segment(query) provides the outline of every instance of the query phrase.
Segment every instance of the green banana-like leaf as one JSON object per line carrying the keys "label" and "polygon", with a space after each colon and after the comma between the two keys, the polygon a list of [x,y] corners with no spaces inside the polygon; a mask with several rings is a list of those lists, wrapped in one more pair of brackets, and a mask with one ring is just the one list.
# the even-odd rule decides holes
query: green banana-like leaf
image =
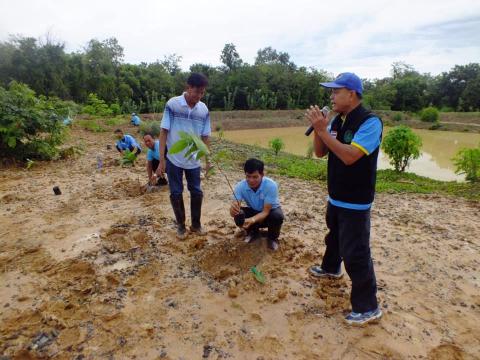
{"label": "green banana-like leaf", "polygon": [[180,153],[182,151],[186,148],[188,147],[189,143],[187,139],[182,139],[181,137],[181,139],[174,143],[168,150],[169,153],[172,154]]}

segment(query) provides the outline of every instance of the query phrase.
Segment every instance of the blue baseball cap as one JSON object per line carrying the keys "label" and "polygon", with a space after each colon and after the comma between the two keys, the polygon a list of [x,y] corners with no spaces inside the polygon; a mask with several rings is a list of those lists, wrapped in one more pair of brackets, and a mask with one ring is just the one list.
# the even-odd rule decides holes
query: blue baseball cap
{"label": "blue baseball cap", "polygon": [[328,88],[345,88],[356,91],[357,93],[362,94],[363,90],[363,86],[361,80],[355,73],[346,72],[338,75],[334,81],[332,82],[320,83],[321,86]]}

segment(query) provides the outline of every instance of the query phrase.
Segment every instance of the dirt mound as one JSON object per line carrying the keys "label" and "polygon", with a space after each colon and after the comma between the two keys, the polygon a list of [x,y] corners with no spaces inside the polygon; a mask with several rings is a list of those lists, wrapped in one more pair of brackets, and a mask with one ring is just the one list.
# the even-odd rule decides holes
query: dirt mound
{"label": "dirt mound", "polygon": [[258,238],[254,243],[246,244],[242,240],[234,239],[225,239],[216,243],[207,245],[197,253],[197,260],[199,268],[203,271],[207,273],[215,279],[221,281],[225,280],[234,275],[242,273],[248,272],[251,267],[260,264],[267,253],[265,242]]}

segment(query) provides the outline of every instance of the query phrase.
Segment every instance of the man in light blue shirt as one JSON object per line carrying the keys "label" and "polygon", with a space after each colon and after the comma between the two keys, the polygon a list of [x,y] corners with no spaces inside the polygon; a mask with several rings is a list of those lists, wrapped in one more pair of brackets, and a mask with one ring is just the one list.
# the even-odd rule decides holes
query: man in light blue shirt
{"label": "man in light blue shirt", "polygon": [[[248,243],[254,240],[258,237],[259,229],[263,227],[268,227],[268,247],[273,250],[277,250],[279,245],[278,240],[284,217],[279,201],[278,194],[278,186],[274,180],[264,176],[264,163],[257,159],[252,158],[245,161],[244,168],[246,178],[235,185],[235,199],[232,204],[230,210],[230,215],[234,218],[236,225],[246,230],[247,234],[245,241]],[[240,204],[243,200],[246,203],[247,207],[241,207]]]}
{"label": "man in light blue shirt", "polygon": [[159,168],[160,158],[160,139],[154,140],[153,134],[149,133],[145,133],[143,138],[145,145],[148,149],[147,154],[147,173],[150,185],[154,186],[158,186],[167,185],[167,182],[163,173],[162,175]]}
{"label": "man in light blue shirt", "polygon": [[141,122],[141,120],[139,116],[135,113],[132,113],[131,120],[131,124],[135,126],[140,126]]}
{"label": "man in light blue shirt", "polygon": [[[170,191],[170,198],[177,224],[177,238],[182,239],[186,238],[185,217],[185,211],[183,199],[183,174],[184,172],[191,198],[191,232],[202,235],[206,233],[201,224],[201,209],[203,198],[203,194],[200,184],[201,165],[199,160],[185,157],[186,149],[180,153],[172,154],[168,153],[168,149],[180,139],[180,131],[199,136],[208,147],[211,130],[210,119],[208,108],[200,99],[204,96],[208,81],[204,74],[192,73],[187,81],[186,91],[181,95],[170,99],[166,105],[161,123],[160,144],[160,174],[167,173]],[[165,160],[165,147],[167,151]]]}

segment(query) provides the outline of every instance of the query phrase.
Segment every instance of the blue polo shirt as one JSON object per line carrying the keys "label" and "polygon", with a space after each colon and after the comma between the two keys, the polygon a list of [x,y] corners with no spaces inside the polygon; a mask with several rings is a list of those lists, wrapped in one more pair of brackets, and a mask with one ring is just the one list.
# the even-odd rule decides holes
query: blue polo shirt
{"label": "blue polo shirt", "polygon": [[159,140],[155,140],[154,144],[154,148],[153,150],[149,148],[148,147],[147,156],[147,161],[152,161],[153,159],[160,160],[160,151],[159,146],[160,148],[160,142]]}
{"label": "blue polo shirt", "polygon": [[123,138],[117,141],[116,145],[122,150],[127,150],[127,149],[131,151],[135,147],[136,147],[141,150],[141,148],[139,144],[137,142],[134,137],[128,134],[125,134]]}
{"label": "blue polo shirt", "polygon": [[278,194],[278,187],[277,183],[268,177],[264,176],[261,183],[259,187],[256,192],[250,188],[246,180],[243,180],[236,184],[234,192],[236,197],[239,201],[245,201],[248,206],[257,211],[262,211],[264,207],[264,204],[271,204],[273,209],[280,207],[279,199]]}
{"label": "blue polo shirt", "polygon": [[[380,146],[382,131],[383,130],[381,122],[378,117],[373,117],[368,119],[363,123],[355,134],[351,142],[351,145],[358,148],[367,155],[371,154],[373,152]],[[366,210],[370,208],[372,204],[358,204],[345,202],[333,199],[328,196],[328,201],[335,206],[355,210]],[[331,135],[336,137],[336,133]],[[330,133],[330,124],[328,130]]]}
{"label": "blue polo shirt", "polygon": [[135,115],[131,117],[131,123],[136,126],[139,126],[141,124],[141,120],[138,115]]}
{"label": "blue polo shirt", "polygon": [[[167,141],[167,149],[171,148],[173,144],[180,139],[179,132],[182,131],[199,136],[210,136],[211,132],[211,128],[209,112],[207,107],[204,103],[200,101],[192,108],[188,106],[184,94],[169,99],[166,105],[161,123],[161,128],[168,130]],[[178,167],[185,169],[192,169],[200,167],[201,165],[199,160],[185,158],[184,154],[189,150],[188,149],[176,154],[171,154],[167,152],[167,156],[168,160]]]}

